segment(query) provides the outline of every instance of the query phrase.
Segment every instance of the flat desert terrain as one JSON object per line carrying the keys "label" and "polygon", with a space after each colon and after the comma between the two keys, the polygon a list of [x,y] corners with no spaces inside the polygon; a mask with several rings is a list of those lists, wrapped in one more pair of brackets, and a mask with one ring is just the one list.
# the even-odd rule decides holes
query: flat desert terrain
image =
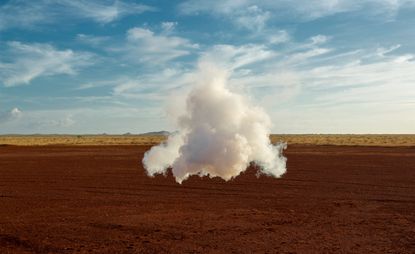
{"label": "flat desert terrain", "polygon": [[[167,136],[159,135],[0,135],[0,144],[32,146],[45,145],[152,145],[157,144],[165,140]],[[286,142],[291,145],[294,144],[321,145],[336,145],[369,146],[415,146],[415,135],[408,134],[406,135],[399,134],[394,135],[388,134],[389,135],[374,134],[370,135],[342,134],[326,134],[322,135],[316,134],[278,135],[274,134],[270,136],[271,142]]]}
{"label": "flat desert terrain", "polygon": [[61,145],[39,146],[0,146],[0,253],[415,253],[415,146],[366,146],[288,145],[284,153],[288,159],[288,172],[280,179],[263,176],[257,178],[254,165],[245,173],[229,182],[216,179],[192,177],[181,185],[177,184],[171,175],[148,178],[140,162],[149,145],[121,145],[81,146]]}

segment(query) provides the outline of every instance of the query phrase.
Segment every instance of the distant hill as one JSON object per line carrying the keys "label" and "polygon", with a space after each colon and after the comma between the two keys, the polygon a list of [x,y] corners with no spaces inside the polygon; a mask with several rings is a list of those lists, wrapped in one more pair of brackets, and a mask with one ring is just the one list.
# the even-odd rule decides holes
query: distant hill
{"label": "distant hill", "polygon": [[170,132],[166,131],[160,131],[156,132],[150,132],[138,134],[140,135],[147,136],[145,135],[152,136],[150,135],[159,136],[166,136],[170,135]]}

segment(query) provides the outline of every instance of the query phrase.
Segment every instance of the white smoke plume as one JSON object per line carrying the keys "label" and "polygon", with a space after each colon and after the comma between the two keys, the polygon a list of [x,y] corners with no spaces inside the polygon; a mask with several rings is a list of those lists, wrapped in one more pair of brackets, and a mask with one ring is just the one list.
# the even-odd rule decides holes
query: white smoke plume
{"label": "white smoke plume", "polygon": [[220,177],[227,181],[246,170],[252,161],[261,168],[259,173],[279,177],[286,172],[286,158],[282,156],[282,151],[287,145],[282,143],[274,145],[270,143],[269,135],[271,126],[271,122],[267,114],[260,108],[252,105],[248,99],[241,95],[232,92],[226,87],[227,77],[227,72],[220,69],[210,63],[200,63],[197,83],[189,94],[186,103],[186,112],[177,119],[178,131],[168,137],[167,141],[146,152],[143,159],[144,166],[149,176],[157,174],[165,174],[168,168],[172,168],[172,172],[177,182],[180,183],[192,175]]}

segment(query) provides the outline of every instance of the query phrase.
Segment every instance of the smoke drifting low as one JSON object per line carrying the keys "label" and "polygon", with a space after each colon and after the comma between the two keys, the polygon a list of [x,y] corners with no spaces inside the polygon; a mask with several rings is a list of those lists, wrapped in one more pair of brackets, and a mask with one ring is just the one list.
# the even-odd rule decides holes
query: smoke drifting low
{"label": "smoke drifting low", "polygon": [[259,173],[279,177],[286,172],[286,158],[281,154],[286,145],[281,143],[275,145],[271,144],[269,138],[271,122],[267,114],[260,108],[252,105],[248,99],[241,95],[232,92],[226,87],[227,73],[211,64],[203,63],[200,64],[197,84],[189,94],[186,103],[186,112],[177,119],[179,131],[168,137],[167,141],[157,146],[152,147],[145,155],[143,161],[144,166],[149,176],[157,174],[165,174],[168,168],[172,168],[172,172],[177,182],[180,183],[192,175],[218,177],[229,180],[246,170],[250,162],[254,162],[261,168]]}

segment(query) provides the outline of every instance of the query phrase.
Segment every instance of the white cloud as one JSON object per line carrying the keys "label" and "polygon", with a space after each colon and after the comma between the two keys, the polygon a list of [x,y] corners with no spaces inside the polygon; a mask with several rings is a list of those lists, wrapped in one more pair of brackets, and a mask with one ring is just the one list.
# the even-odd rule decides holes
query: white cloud
{"label": "white cloud", "polygon": [[[413,55],[408,54],[398,55],[392,55],[394,47],[340,52],[333,48],[319,46],[329,42],[330,37],[323,35],[315,35],[301,43],[295,42],[285,49],[273,50],[269,44],[247,44],[238,46],[222,44],[212,46],[200,54],[202,61],[214,61],[223,67],[233,71],[231,82],[234,86],[246,86],[259,98],[264,98],[266,104],[272,105],[294,99],[298,96],[304,96],[308,99],[298,104],[329,105],[341,101],[338,94],[344,94],[342,101],[346,103],[353,103],[357,101],[377,101],[388,100],[382,93],[389,94],[390,98],[395,101],[402,99],[408,100],[408,95],[413,93],[405,92],[415,83]],[[193,70],[176,68],[166,68],[161,72],[149,73],[138,77],[121,81],[114,86],[113,95],[128,98],[137,98],[161,101],[166,97],[168,89],[182,87],[190,84]],[[135,39],[155,36],[151,31],[140,29]],[[362,96],[356,96],[353,91],[361,91],[366,90],[373,92],[362,92]]]}
{"label": "white cloud", "polygon": [[175,29],[178,24],[178,22],[162,22],[161,25],[161,27],[164,33],[169,33],[173,31]]}
{"label": "white cloud", "polygon": [[315,35],[317,36],[313,36],[310,38],[311,42],[310,46],[314,46],[326,43],[330,38],[328,36],[324,35]]}
{"label": "white cloud", "polygon": [[[301,42],[290,42],[289,46],[282,49],[273,49],[270,44],[216,45],[210,48],[201,55],[202,59],[207,59],[218,62],[222,66],[233,71],[231,77],[231,83],[234,88],[246,87],[246,92],[256,98],[273,114],[273,118],[276,125],[274,131],[287,133],[316,132],[330,132],[334,133],[345,132],[357,133],[362,132],[382,132],[401,133],[408,132],[415,127],[415,118],[412,117],[415,112],[415,66],[414,55],[395,51],[400,45],[345,51],[339,51],[330,45],[330,37],[323,35],[315,35]],[[394,123],[384,123],[387,118],[393,119]]]}
{"label": "white cloud", "polygon": [[179,5],[179,9],[182,13],[187,14],[197,14],[200,12],[207,12],[212,11],[223,14],[228,14],[235,10],[249,5],[249,1],[245,0],[224,0],[220,1],[216,0],[209,1],[193,0],[188,0]]}
{"label": "white cloud", "polygon": [[187,1],[179,5],[179,10],[184,14],[188,15],[192,15],[204,12],[224,17],[228,19],[236,25],[240,27],[246,28],[253,31],[260,31],[265,27],[266,23],[271,17],[271,12],[262,8],[260,3],[258,6],[255,1],[237,0],[209,1],[200,1],[190,0],[192,1]]}
{"label": "white cloud", "polygon": [[[381,132],[398,133],[409,132],[415,125],[415,120],[411,117],[415,112],[415,88],[415,61],[406,54],[399,54],[393,51],[378,55],[380,49],[376,48],[347,52],[338,52],[334,47],[328,51],[317,47],[307,47],[313,39],[309,38],[300,43],[293,43],[291,48],[277,50],[269,48],[267,44],[219,45],[207,49],[202,57],[211,57],[223,63],[226,68],[233,69],[231,84],[233,88],[247,87],[249,94],[265,106],[272,116],[275,126],[273,132],[296,133],[312,132],[319,133],[344,133]],[[193,69],[180,68],[176,66],[159,71],[119,80],[110,84],[113,88],[112,97],[105,100],[124,102],[127,109],[113,107],[76,110],[71,113],[57,113],[48,118],[46,112],[33,113],[27,127],[14,125],[16,129],[49,132],[143,132],[149,130],[168,128],[168,123],[162,109],[163,104],[168,104],[169,114],[175,114],[184,98],[167,100],[167,96],[180,90],[180,95],[191,83]],[[135,102],[143,105],[132,107]],[[69,120],[62,116],[70,116]]]}
{"label": "white cloud", "polygon": [[161,102],[166,99],[166,96],[176,89],[180,89],[186,86],[190,85],[191,76],[192,74],[191,70],[179,68],[165,68],[165,69],[131,78],[117,81],[117,82],[113,89],[113,96],[119,97],[141,99],[149,101],[154,101]]}
{"label": "white cloud", "polygon": [[304,99],[296,101],[288,111],[292,114],[289,116],[282,113],[288,109],[275,110],[275,119],[283,119],[284,127],[281,127],[280,132],[299,132],[366,133],[406,133],[413,132],[415,125],[415,118],[411,117],[415,114],[415,63],[412,58],[403,55],[394,55],[377,57],[377,49],[371,50],[363,50],[351,58],[345,54],[338,54],[334,50],[333,54],[343,55],[346,59],[340,56],[321,62],[316,67],[311,64],[294,68],[294,72],[301,84],[301,90],[298,97]]}
{"label": "white cloud", "polygon": [[191,42],[185,38],[166,34],[156,34],[152,31],[148,29],[139,27],[131,28],[127,33],[127,45],[120,50],[127,53],[128,58],[136,62],[145,63],[151,65],[165,63],[173,59],[190,54],[191,51],[197,49],[199,45],[191,43]]}
{"label": "white cloud", "polygon": [[77,34],[76,39],[81,42],[95,47],[100,45],[110,40],[110,37],[106,36],[97,36],[82,34]]}
{"label": "white cloud", "polygon": [[303,65],[307,64],[310,59],[319,56],[329,53],[332,50],[328,48],[320,48],[319,47],[315,48],[309,49],[305,51],[295,52],[285,55],[284,59],[285,60],[280,62],[277,66],[281,67],[282,66],[290,66],[292,67],[298,65]]}
{"label": "white cloud", "polygon": [[46,118],[42,119],[37,119],[32,123],[34,127],[38,129],[49,128],[58,128],[56,129],[63,128],[67,128],[72,126],[77,122],[71,117],[73,116],[69,114],[63,117],[58,117],[54,119],[50,119]]}
{"label": "white cloud", "polygon": [[407,101],[414,101],[415,95],[415,89],[413,89],[415,82],[415,62],[410,60],[400,62],[395,60],[402,58],[400,55],[389,58],[379,59],[369,63],[356,62],[353,64],[329,65],[304,71],[301,75],[308,77],[307,88],[318,91],[329,91],[318,96],[315,100],[335,104],[342,102],[347,103],[360,102],[358,103],[387,102],[392,102],[397,103]]}
{"label": "white cloud", "polygon": [[3,124],[0,130],[0,134],[21,133],[31,133],[29,134],[38,133],[63,133],[67,132],[72,128],[76,127],[77,122],[73,119],[73,113],[78,113],[82,110],[75,110],[71,111],[65,110],[29,110],[24,112],[24,115],[19,109],[15,108],[8,112],[0,113],[0,124],[4,123]]}
{"label": "white cloud", "polygon": [[21,110],[17,108],[14,108],[9,111],[1,112],[0,113],[0,124],[12,121],[17,119],[21,117],[22,116],[22,112]]}
{"label": "white cloud", "polygon": [[27,5],[24,1],[12,1],[0,6],[0,31],[8,28],[23,27],[34,27],[34,24],[40,24],[49,23],[50,19],[46,16],[42,5],[32,4]]}
{"label": "white cloud", "polygon": [[381,57],[383,57],[387,54],[396,50],[397,49],[398,49],[402,46],[399,44],[395,45],[394,45],[388,48],[381,47],[377,48],[377,55]]}
{"label": "white cloud", "polygon": [[[256,17],[260,17],[267,13],[272,13],[272,18],[277,19],[304,21],[311,20],[340,13],[353,12],[363,12],[367,15],[382,16],[388,19],[394,16],[402,7],[415,7],[415,0],[323,0],[319,1],[299,0],[295,1],[279,0],[262,0],[258,1],[250,0],[239,0],[235,1],[229,0],[213,0],[209,1],[193,0],[188,0],[180,5],[179,9],[183,14],[194,15],[201,13],[208,13],[223,16],[228,18],[236,24],[238,24],[241,17],[246,17],[246,21],[251,17],[255,17],[248,10],[254,6],[263,14],[257,14]],[[269,16],[264,20],[264,24],[270,16]],[[255,21],[255,18],[250,20]]]}
{"label": "white cloud", "polygon": [[75,0],[62,0],[58,3],[71,10],[73,15],[78,15],[81,17],[93,19],[97,22],[102,23],[108,23],[128,15],[144,13],[143,12],[147,11],[154,10],[153,8],[142,4],[130,3],[119,1],[113,1]]}
{"label": "white cloud", "polygon": [[265,61],[277,55],[276,51],[269,50],[265,45],[257,44],[250,44],[238,46],[224,44],[222,45],[215,45],[207,51],[201,55],[203,60],[216,63],[220,66],[233,70],[239,68],[252,64]]}
{"label": "white cloud", "polygon": [[149,6],[130,2],[105,0],[101,1],[97,0],[66,0],[54,1],[44,0],[34,1],[12,0],[0,6],[0,30],[11,28],[33,28],[39,25],[55,23],[60,20],[67,19],[89,19],[102,24],[109,23],[129,15],[133,15],[155,10],[155,9]]}
{"label": "white cloud", "polygon": [[271,15],[272,14],[268,11],[264,11],[259,7],[255,5],[251,5],[253,6],[248,6],[247,8],[242,10],[235,14],[234,13],[235,17],[233,18],[233,22],[240,26],[248,29],[254,31],[259,31],[263,30],[266,25],[266,22],[270,19]]}
{"label": "white cloud", "polygon": [[49,76],[61,74],[73,75],[76,74],[78,69],[87,65],[91,64],[92,54],[81,52],[75,52],[71,50],[59,50],[48,44],[32,43],[34,44],[26,44],[14,41],[7,44],[8,48],[4,54],[6,61],[0,63],[0,79],[4,84],[6,86],[15,86],[29,83],[34,79],[41,76]]}
{"label": "white cloud", "polygon": [[[415,119],[410,117],[415,113],[415,95],[415,63],[413,54],[398,53],[399,45],[346,51],[335,49],[329,36],[318,34],[299,42],[289,39],[284,47],[276,47],[264,37],[263,43],[253,43],[236,45],[224,44],[214,45],[198,52],[201,60],[215,61],[221,66],[232,71],[230,82],[233,89],[240,89],[262,103],[272,115],[275,123],[274,132],[296,133],[307,132],[330,132],[335,133],[382,132],[401,133],[406,132],[415,126]],[[193,69],[179,68],[174,64],[171,68],[164,67],[162,72],[154,72],[121,81],[114,86],[112,95],[119,100],[135,100],[154,105],[163,105],[168,95],[172,94],[176,91],[186,91],[186,87],[191,86]],[[162,36],[164,40],[170,36],[158,35],[147,29],[140,29],[131,34],[133,41]],[[169,114],[177,114],[176,109],[181,108],[182,97],[170,100]],[[385,123],[386,118],[394,121]],[[140,53],[146,56],[147,51]],[[179,44],[174,44],[174,48]]]}
{"label": "white cloud", "polygon": [[283,30],[282,30],[274,32],[272,30],[268,36],[268,42],[271,44],[277,44],[284,43],[290,41],[290,36],[287,31]]}
{"label": "white cloud", "polygon": [[77,134],[100,133],[117,133],[122,134],[127,132],[134,133],[142,133],[156,130],[161,126],[165,126],[166,121],[162,116],[162,110],[158,107],[139,107],[130,105],[128,106],[107,106],[80,108],[64,109],[35,110],[25,111],[24,117],[17,121],[10,121],[3,125],[0,129],[1,134],[13,133],[30,134],[36,133],[47,134],[55,133],[60,134]]}

